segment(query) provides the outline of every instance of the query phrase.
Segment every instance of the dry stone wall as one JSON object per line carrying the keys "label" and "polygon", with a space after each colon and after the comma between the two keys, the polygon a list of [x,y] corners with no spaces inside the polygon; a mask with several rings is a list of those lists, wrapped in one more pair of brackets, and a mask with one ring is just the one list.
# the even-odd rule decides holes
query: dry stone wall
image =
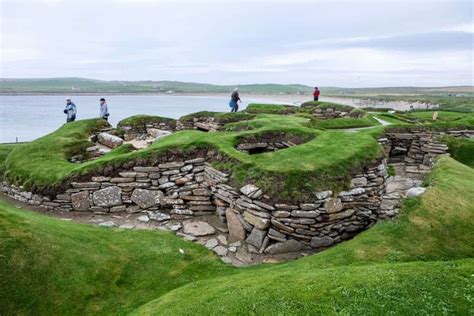
{"label": "dry stone wall", "polygon": [[398,131],[396,130],[387,132],[383,137],[379,138],[379,143],[383,146],[385,154],[389,158],[389,162],[394,163],[403,163],[407,166],[406,171],[413,174],[422,176],[430,171],[432,166],[434,157],[448,152],[448,148],[445,144],[440,142],[439,138],[444,135],[450,135],[456,137],[461,137],[468,138],[474,136],[474,131],[470,130],[459,130],[437,131],[428,130],[420,128],[408,128]]}
{"label": "dry stone wall", "polygon": [[316,192],[314,200],[310,203],[294,205],[290,204],[274,204],[262,190],[251,184],[236,188],[228,184],[230,175],[214,169],[202,157],[190,160],[164,163],[153,166],[136,166],[129,170],[122,171],[114,176],[95,176],[84,182],[73,182],[68,189],[58,194],[52,199],[26,192],[20,188],[3,183],[1,190],[14,198],[30,204],[63,211],[92,212],[97,214],[132,213],[143,213],[143,219],[163,222],[172,219],[186,219],[203,215],[217,215],[223,222],[227,222],[230,242],[243,242],[254,251],[273,254],[313,248],[323,248],[349,238],[373,224],[377,219],[390,216],[390,210],[382,210],[380,206],[387,176],[385,159],[376,165],[365,169],[353,176],[350,190],[341,192],[324,191]]}
{"label": "dry stone wall", "polygon": [[160,136],[160,131],[172,132],[176,131],[176,121],[170,119],[169,121],[157,122],[149,122],[145,124],[139,125],[121,125],[120,127],[124,132],[123,136],[125,141],[147,137],[145,136],[150,135],[156,137]]}
{"label": "dry stone wall", "polygon": [[[257,186],[249,184],[239,188],[230,185],[230,175],[215,169],[206,161],[218,159],[208,151],[195,159],[171,161],[154,165],[136,166],[112,175],[100,175],[91,177],[86,181],[74,182],[63,192],[58,192],[53,198],[37,195],[4,182],[0,189],[11,197],[30,204],[63,211],[91,212],[96,214],[139,213],[141,222],[155,221],[165,223],[171,220],[181,220],[186,230],[194,229],[187,220],[201,216],[216,216],[227,225],[229,242],[245,245],[250,252],[272,254],[286,253],[310,249],[322,249],[349,238],[366,229],[380,219],[391,217],[397,214],[400,199],[386,194],[387,178],[387,160],[383,159],[352,174],[349,189],[341,192],[326,190],[314,192],[314,197],[308,204],[277,203]],[[412,129],[401,132],[391,131],[379,140],[390,159],[403,162],[418,172],[428,171],[435,155],[446,153],[448,147],[438,142],[437,137],[446,134],[462,137],[473,137],[473,131],[459,131],[437,132]]]}

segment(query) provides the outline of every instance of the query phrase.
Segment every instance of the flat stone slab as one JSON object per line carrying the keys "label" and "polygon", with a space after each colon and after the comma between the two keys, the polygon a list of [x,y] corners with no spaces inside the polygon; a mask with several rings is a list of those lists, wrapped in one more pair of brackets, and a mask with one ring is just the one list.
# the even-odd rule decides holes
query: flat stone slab
{"label": "flat stone slab", "polygon": [[114,186],[99,190],[93,193],[93,201],[94,205],[98,206],[107,207],[116,206],[122,204],[121,196],[122,192],[121,188]]}
{"label": "flat stone slab", "polygon": [[160,204],[160,200],[164,197],[164,195],[161,191],[157,190],[135,189],[132,194],[130,198],[130,200],[137,204],[140,208],[145,209]]}
{"label": "flat stone slab", "polygon": [[184,234],[187,234],[195,236],[204,236],[214,234],[216,231],[212,226],[205,222],[199,221],[194,221],[192,222],[188,222],[183,224],[183,230]]}
{"label": "flat stone slab", "polygon": [[121,138],[111,134],[105,132],[98,134],[98,142],[101,144],[106,146],[110,148],[115,148],[121,145],[122,145],[123,141]]}

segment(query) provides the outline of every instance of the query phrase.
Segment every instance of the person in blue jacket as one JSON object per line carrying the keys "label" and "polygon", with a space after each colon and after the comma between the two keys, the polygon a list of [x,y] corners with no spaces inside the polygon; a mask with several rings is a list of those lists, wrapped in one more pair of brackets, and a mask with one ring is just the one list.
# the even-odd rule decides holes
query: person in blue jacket
{"label": "person in blue jacket", "polygon": [[76,105],[72,102],[70,98],[69,97],[66,101],[66,106],[63,112],[67,115],[67,123],[75,121],[77,112]]}
{"label": "person in blue jacket", "polygon": [[229,101],[229,105],[231,109],[231,112],[237,112],[239,107],[238,105],[238,101],[242,101],[241,100],[239,96],[238,88],[235,88],[231,95],[231,100]]}

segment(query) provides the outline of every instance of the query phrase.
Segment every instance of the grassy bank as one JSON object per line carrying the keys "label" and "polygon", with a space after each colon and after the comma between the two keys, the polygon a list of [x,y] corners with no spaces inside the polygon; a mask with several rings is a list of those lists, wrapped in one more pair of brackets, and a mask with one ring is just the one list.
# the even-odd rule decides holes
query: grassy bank
{"label": "grassy bank", "polygon": [[472,314],[472,276],[474,272],[474,183],[474,170],[448,157],[442,157],[427,180],[430,188],[423,196],[406,202],[400,216],[394,220],[382,222],[352,239],[319,254],[288,263],[238,269],[223,265],[217,258],[204,248],[190,243],[170,234],[156,231],[133,231],[91,227],[63,221],[24,211],[0,201],[0,313],[45,315],[58,314],[125,314],[132,311],[136,314],[195,315],[244,314],[434,314],[441,312],[448,314]]}

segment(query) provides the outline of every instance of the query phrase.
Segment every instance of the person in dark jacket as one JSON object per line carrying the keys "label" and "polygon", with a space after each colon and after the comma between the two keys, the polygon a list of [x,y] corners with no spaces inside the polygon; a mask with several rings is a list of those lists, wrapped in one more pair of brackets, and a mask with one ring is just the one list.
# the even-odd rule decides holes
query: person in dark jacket
{"label": "person in dark jacket", "polygon": [[238,88],[235,88],[231,95],[231,100],[229,101],[229,105],[231,109],[231,112],[237,112],[239,107],[238,104],[239,100],[241,102],[240,96],[239,95]]}
{"label": "person in dark jacket", "polygon": [[313,94],[314,100],[314,101],[318,101],[319,100],[320,92],[320,91],[317,86],[316,88],[315,86]]}
{"label": "person in dark jacket", "polygon": [[67,115],[67,123],[75,121],[77,112],[76,105],[72,102],[70,98],[69,97],[66,101],[66,106],[63,112]]}

